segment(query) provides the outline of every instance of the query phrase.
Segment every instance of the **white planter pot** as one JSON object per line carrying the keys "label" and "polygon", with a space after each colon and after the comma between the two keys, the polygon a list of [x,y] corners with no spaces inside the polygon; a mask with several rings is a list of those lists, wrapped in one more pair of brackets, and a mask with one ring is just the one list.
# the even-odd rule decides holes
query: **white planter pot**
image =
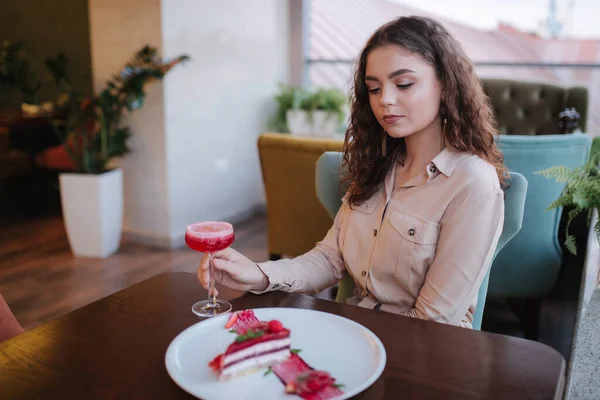
{"label": "white planter pot", "polygon": [[312,112],[312,124],[313,132],[324,135],[330,135],[336,132],[338,125],[338,118],[335,113],[324,111],[318,110]]}
{"label": "white planter pot", "polygon": [[337,115],[334,113],[318,110],[310,113],[302,110],[288,110],[286,113],[287,124],[291,134],[295,135],[324,136],[329,136],[337,132],[338,122]]}
{"label": "white planter pot", "polygon": [[100,175],[67,173],[60,174],[60,189],[63,217],[70,246],[74,255],[80,257],[91,257],[104,258],[113,254],[118,250],[121,238],[123,214],[123,195],[122,170],[118,168]]}
{"label": "white planter pot", "polygon": [[289,130],[291,134],[296,135],[308,135],[312,134],[313,130],[311,125],[311,121],[310,116],[306,111],[300,110],[288,110],[286,113],[286,119]]}

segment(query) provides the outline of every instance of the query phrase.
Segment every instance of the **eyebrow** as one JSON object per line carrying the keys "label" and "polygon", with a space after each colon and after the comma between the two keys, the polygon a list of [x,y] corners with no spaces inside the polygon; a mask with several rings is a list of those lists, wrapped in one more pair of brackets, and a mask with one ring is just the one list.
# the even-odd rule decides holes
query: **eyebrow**
{"label": "eyebrow", "polygon": [[[389,74],[388,79],[393,79],[393,78],[406,73],[414,73],[415,71],[406,68],[402,68]],[[366,77],[365,75],[365,80],[372,81],[379,81],[376,77],[367,75]]]}

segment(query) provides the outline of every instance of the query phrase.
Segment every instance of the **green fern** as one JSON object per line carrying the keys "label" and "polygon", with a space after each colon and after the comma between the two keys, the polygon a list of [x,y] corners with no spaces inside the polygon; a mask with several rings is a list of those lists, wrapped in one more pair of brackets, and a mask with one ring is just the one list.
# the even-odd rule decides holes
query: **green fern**
{"label": "green fern", "polygon": [[[592,215],[594,209],[600,211],[600,152],[592,154],[589,161],[580,168],[570,169],[564,166],[555,166],[533,173],[554,180],[559,183],[565,183],[565,187],[559,198],[555,199],[546,209],[550,210],[568,206],[573,208],[569,211],[566,229],[566,233],[565,246],[571,254],[577,255],[576,244],[575,238],[569,231],[571,222],[582,212],[587,211],[587,224],[589,225]],[[600,221],[595,224],[594,228],[597,238],[600,244]]]}
{"label": "green fern", "polygon": [[555,179],[559,183],[564,183],[568,181],[571,177],[571,173],[570,169],[565,166],[555,166],[535,173],[543,176],[547,178],[551,178]]}

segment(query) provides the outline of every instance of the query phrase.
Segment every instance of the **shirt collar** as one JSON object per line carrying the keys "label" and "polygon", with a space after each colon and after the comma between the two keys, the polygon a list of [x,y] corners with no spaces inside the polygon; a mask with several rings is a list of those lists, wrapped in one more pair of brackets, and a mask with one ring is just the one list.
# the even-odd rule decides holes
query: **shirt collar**
{"label": "shirt collar", "polygon": [[[445,148],[426,165],[427,181],[428,181],[436,175],[438,171],[449,177],[451,176],[460,160],[464,155],[466,154],[458,151]],[[395,178],[395,168],[391,168],[384,181],[386,199],[390,200],[393,189]]]}
{"label": "shirt collar", "polygon": [[437,169],[442,173],[448,177],[450,177],[456,168],[460,160],[464,155],[465,153],[460,152],[446,148],[444,148],[439,154],[435,156],[427,166],[427,173],[430,178],[434,175]]}

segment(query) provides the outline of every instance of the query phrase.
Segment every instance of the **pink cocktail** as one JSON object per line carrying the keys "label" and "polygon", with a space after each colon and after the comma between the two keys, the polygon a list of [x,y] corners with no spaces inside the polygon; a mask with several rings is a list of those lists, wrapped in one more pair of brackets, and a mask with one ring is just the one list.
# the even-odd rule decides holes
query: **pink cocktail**
{"label": "pink cocktail", "polygon": [[217,300],[214,294],[214,288],[215,282],[213,268],[212,253],[226,249],[233,243],[235,237],[233,227],[230,223],[215,221],[208,221],[189,225],[186,230],[185,241],[190,248],[196,251],[208,253],[209,259],[209,293],[208,300],[204,300],[197,303],[192,307],[192,311],[197,315],[203,317],[210,317],[230,311],[232,307],[230,303],[224,300]]}

